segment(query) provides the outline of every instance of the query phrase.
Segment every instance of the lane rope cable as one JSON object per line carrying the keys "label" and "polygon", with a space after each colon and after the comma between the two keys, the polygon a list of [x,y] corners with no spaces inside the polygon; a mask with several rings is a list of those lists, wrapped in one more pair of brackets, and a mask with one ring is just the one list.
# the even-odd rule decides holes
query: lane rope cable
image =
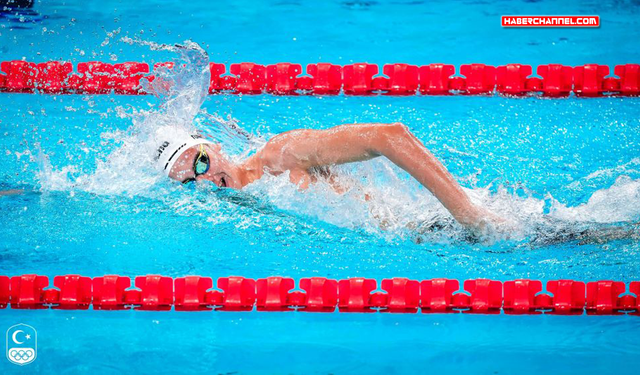
{"label": "lane rope cable", "polygon": [[56,309],[87,310],[92,306],[94,310],[148,310],[205,311],[209,310],[228,311],[292,311],[327,312],[347,312],[448,313],[519,314],[551,314],[574,315],[590,314],[607,315],[640,315],[640,281],[624,282],[607,280],[588,282],[569,280],[551,280],[546,282],[544,290],[542,281],[525,279],[502,281],[483,279],[466,280],[461,284],[458,280],[441,278],[418,281],[399,277],[382,280],[379,290],[377,280],[361,277],[336,280],[323,277],[301,278],[297,284],[293,278],[279,276],[256,279],[235,276],[218,278],[215,290],[211,277],[189,276],[174,278],[157,275],[136,276],[133,290],[130,277],[115,275],[92,277],[73,275],[54,276],[52,288],[47,276],[30,274],[11,277],[0,275],[0,308],[25,309]]}
{"label": "lane rope cable", "polygon": [[[296,95],[418,95],[499,95],[512,97],[533,96],[552,98],[561,98],[573,95],[580,97],[618,96],[625,97],[640,95],[640,64],[616,65],[613,70],[614,76],[610,75],[610,67],[606,65],[590,64],[572,67],[559,64],[537,65],[535,76],[531,65],[511,64],[496,67],[483,64],[462,64],[458,70],[451,64],[432,64],[420,66],[407,64],[388,64],[383,66],[381,76],[378,65],[366,63],[357,63],[342,66],[328,63],[308,64],[303,75],[301,64],[285,63],[262,65],[248,62],[229,65],[229,71],[224,64],[211,62],[209,66],[210,74],[209,93]],[[140,78],[155,79],[149,64],[138,62],[112,64],[101,62],[80,62],[75,67],[69,62],[52,61],[40,63],[15,60],[0,62],[0,92],[60,94],[105,94],[142,95],[147,94],[140,88]],[[174,63],[156,63],[152,68],[165,67],[172,68]]]}

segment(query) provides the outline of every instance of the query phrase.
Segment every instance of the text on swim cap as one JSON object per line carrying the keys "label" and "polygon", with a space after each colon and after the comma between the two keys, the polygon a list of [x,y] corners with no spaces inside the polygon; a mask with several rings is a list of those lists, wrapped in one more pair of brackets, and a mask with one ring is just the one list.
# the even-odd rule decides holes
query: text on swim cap
{"label": "text on swim cap", "polygon": [[164,150],[168,147],[170,143],[167,141],[165,141],[159,146],[157,150],[157,154],[154,159],[157,161],[161,155]]}

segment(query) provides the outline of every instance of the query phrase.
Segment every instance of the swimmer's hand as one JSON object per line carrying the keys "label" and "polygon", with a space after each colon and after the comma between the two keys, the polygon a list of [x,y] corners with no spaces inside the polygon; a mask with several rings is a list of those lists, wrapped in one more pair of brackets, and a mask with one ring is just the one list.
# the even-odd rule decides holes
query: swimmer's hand
{"label": "swimmer's hand", "polygon": [[473,234],[473,235],[486,238],[494,238],[498,237],[507,239],[517,230],[517,225],[513,222],[502,217],[494,213],[483,207],[474,207],[474,212],[466,216],[469,219],[460,223]]}

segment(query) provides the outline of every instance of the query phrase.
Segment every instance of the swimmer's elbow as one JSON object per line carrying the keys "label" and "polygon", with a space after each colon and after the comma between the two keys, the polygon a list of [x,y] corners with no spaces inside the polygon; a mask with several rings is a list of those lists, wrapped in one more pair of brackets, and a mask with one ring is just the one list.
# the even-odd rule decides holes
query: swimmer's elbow
{"label": "swimmer's elbow", "polygon": [[408,127],[405,124],[398,122],[395,123],[387,124],[385,126],[386,131],[390,137],[395,138],[403,138],[411,134]]}
{"label": "swimmer's elbow", "polygon": [[405,124],[398,122],[394,123],[382,124],[377,124],[376,129],[377,133],[376,151],[377,153],[384,154],[385,150],[391,148],[400,146],[403,142],[411,138],[411,134],[409,129]]}

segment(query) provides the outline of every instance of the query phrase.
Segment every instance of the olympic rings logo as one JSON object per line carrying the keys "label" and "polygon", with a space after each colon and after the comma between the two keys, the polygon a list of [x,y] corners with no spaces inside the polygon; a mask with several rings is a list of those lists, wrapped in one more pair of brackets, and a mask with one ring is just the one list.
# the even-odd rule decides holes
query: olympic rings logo
{"label": "olympic rings logo", "polygon": [[37,357],[37,331],[32,327],[26,324],[19,323],[7,329],[6,336],[6,357],[9,362],[20,366],[27,365],[35,361]]}
{"label": "olympic rings logo", "polygon": [[35,352],[31,349],[14,349],[10,350],[9,354],[14,360],[19,361],[27,361],[33,357],[34,353]]}

